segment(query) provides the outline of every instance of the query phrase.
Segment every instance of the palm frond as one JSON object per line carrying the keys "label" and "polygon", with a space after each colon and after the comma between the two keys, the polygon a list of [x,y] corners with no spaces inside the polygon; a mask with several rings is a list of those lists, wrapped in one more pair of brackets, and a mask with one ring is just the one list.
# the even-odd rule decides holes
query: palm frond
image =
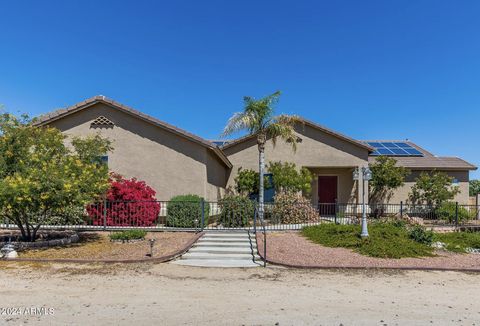
{"label": "palm frond", "polygon": [[252,133],[252,127],[256,125],[255,117],[253,115],[246,112],[237,112],[229,119],[220,137],[224,137],[240,131],[247,130]]}
{"label": "palm frond", "polygon": [[297,116],[293,115],[281,115],[274,117],[273,122],[267,128],[267,134],[272,140],[273,145],[275,146],[279,137],[288,143],[290,143],[294,151],[296,151],[297,145],[297,136],[295,133],[295,125],[298,123],[302,123],[302,119]]}

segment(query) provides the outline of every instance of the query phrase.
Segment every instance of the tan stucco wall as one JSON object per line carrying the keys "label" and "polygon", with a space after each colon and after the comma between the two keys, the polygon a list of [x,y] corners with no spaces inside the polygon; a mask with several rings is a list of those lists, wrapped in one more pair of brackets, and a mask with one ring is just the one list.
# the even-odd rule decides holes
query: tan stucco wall
{"label": "tan stucco wall", "polygon": [[[102,103],[98,103],[93,106],[50,123],[51,126],[56,127],[68,135],[82,136],[98,133],[112,141],[114,149],[109,155],[109,169],[126,177],[134,177],[143,180],[157,192],[156,197],[160,200],[169,200],[172,196],[182,194],[196,194],[204,197],[208,200],[218,200],[219,188],[224,188],[226,181],[226,167],[205,147],[187,139]],[[116,124],[113,128],[101,128],[92,129],[89,124],[99,116],[104,116]]]}
{"label": "tan stucco wall", "polygon": [[[270,161],[294,162],[298,167],[319,168],[351,168],[368,165],[368,151],[349,142],[342,140],[331,135],[308,126],[298,126],[295,131],[302,141],[298,143],[296,152],[292,151],[291,145],[286,143],[282,140],[278,140],[274,148],[272,141],[268,139],[265,151],[266,164]],[[238,144],[224,150],[225,153],[233,165],[232,171],[228,179],[228,185],[234,185],[234,179],[237,174],[238,168],[252,169],[258,172],[258,150],[255,138]],[[342,170],[342,180],[347,179],[345,174],[347,170]]]}
{"label": "tan stucco wall", "polygon": [[[450,176],[458,180],[457,186],[459,187],[460,193],[455,197],[454,201],[457,201],[461,204],[468,204],[469,196],[469,171],[440,171],[446,173]],[[422,171],[411,171],[411,174],[407,178],[405,184],[401,187],[395,190],[394,193],[389,202],[394,204],[399,203],[402,201],[405,202],[408,200],[408,196],[411,191],[412,186],[414,185],[416,180]]]}

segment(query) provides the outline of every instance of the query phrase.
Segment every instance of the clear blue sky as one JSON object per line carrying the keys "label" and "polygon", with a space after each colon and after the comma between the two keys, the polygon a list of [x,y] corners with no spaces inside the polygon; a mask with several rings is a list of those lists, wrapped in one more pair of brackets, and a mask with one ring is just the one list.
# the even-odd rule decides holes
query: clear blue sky
{"label": "clear blue sky", "polygon": [[283,93],[278,112],[298,114],[358,139],[410,139],[439,155],[459,156],[480,166],[480,1],[432,1],[357,1],[207,1],[24,1],[2,1],[0,6],[0,102],[7,110],[35,115],[72,104],[97,94],[102,94],[206,138],[217,138],[229,116],[242,108],[242,96],[259,97],[280,89]]}

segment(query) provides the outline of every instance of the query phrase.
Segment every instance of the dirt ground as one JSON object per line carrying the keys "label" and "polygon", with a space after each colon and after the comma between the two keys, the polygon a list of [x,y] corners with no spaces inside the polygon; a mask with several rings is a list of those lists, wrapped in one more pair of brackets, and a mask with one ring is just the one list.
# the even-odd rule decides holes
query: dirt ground
{"label": "dirt ground", "polygon": [[453,272],[333,271],[287,269],[278,267],[245,269],[225,269],[195,268],[170,264],[108,264],[86,265],[0,262],[0,309],[12,307],[43,307],[53,314],[36,315],[10,315],[0,314],[0,324],[13,325],[25,324],[38,325],[145,325],[351,325],[480,325],[480,274],[470,274]]}
{"label": "dirt ground", "polygon": [[31,250],[27,250],[19,253],[19,258],[30,258],[41,259],[45,258],[52,259],[69,259],[90,260],[95,259],[116,260],[144,259],[150,252],[150,246],[149,239],[155,239],[153,253],[153,257],[159,257],[171,254],[185,247],[187,243],[195,237],[195,233],[181,232],[148,232],[144,240],[124,243],[120,242],[112,242],[109,238],[109,233],[103,232],[82,232],[80,236],[81,241],[66,247],[54,247],[45,249]]}

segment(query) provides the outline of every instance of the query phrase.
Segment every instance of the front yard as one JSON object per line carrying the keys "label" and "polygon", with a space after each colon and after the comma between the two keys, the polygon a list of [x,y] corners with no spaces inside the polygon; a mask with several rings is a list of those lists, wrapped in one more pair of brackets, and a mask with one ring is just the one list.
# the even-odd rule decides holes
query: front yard
{"label": "front yard", "polygon": [[[192,241],[197,237],[194,233],[182,232],[151,232],[146,234],[144,240],[136,240],[129,242],[122,242],[122,237],[117,236],[115,233],[111,234],[104,232],[84,232],[80,234],[80,242],[64,247],[54,247],[46,249],[32,250],[28,250],[19,252],[19,258],[32,259],[77,260],[115,261],[116,260],[123,261],[148,259],[148,254],[150,254],[150,239],[155,239],[153,250],[153,258],[157,258],[167,256],[175,253],[185,248]],[[111,241],[111,236],[114,238],[121,238],[116,241]]]}
{"label": "front yard", "polygon": [[[372,223],[369,227],[370,238],[361,240],[360,233],[360,226],[346,225],[324,224],[305,228],[300,232],[280,232],[268,234],[267,241],[267,258],[270,262],[283,265],[300,267],[351,268],[375,268],[450,269],[480,270],[480,254],[467,253],[468,248],[480,248],[480,233],[461,232],[441,234],[433,233],[419,236],[417,231],[411,232],[415,228],[408,229],[403,225],[397,225],[390,223]],[[263,249],[263,236],[258,237],[259,248]],[[439,250],[439,242],[446,244]]]}

